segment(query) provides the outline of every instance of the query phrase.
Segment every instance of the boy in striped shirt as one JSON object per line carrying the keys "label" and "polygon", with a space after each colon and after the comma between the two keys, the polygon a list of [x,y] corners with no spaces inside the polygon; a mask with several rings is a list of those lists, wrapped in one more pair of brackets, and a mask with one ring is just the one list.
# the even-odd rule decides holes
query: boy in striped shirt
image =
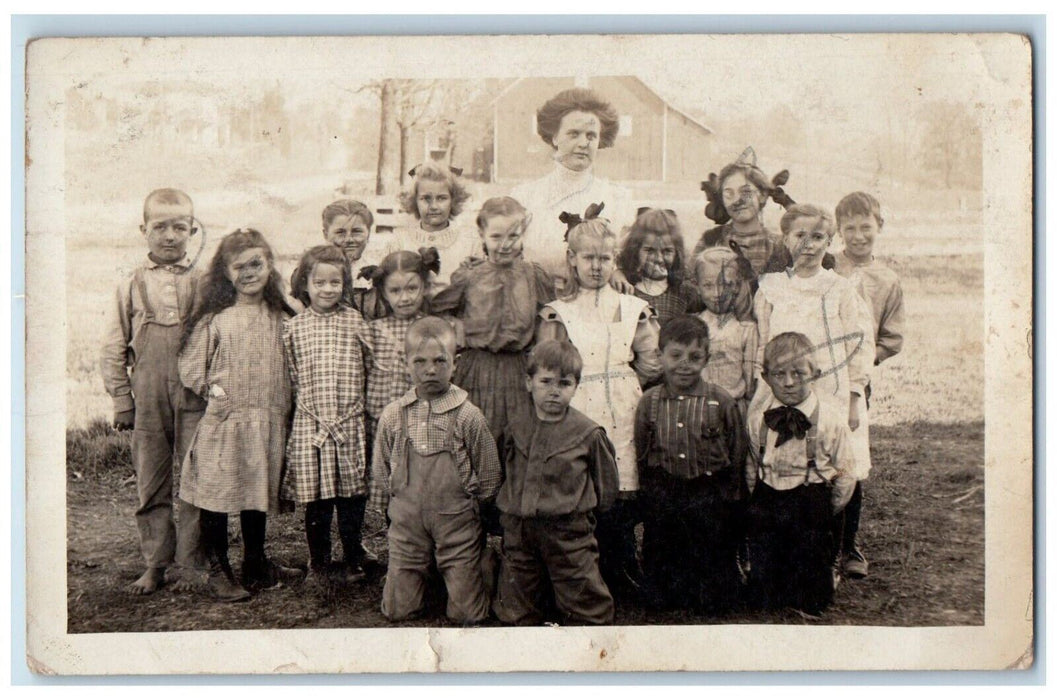
{"label": "boy in striped shirt", "polygon": [[743,470],[748,446],[744,423],[736,402],[722,389],[703,380],[701,373],[709,358],[708,326],[696,316],[684,315],[673,318],[661,328],[659,344],[665,382],[647,391],[639,402],[635,419],[635,443],[640,476],[644,526],[643,559],[653,603],[666,608],[686,608],[714,614],[729,610],[736,602],[741,582],[736,557],[740,538],[739,517],[745,493]]}

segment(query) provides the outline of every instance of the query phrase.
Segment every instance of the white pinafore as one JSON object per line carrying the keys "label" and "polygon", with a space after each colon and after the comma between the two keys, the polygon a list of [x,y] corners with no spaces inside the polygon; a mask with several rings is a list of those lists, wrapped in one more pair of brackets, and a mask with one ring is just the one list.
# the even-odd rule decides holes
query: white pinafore
{"label": "white pinafore", "polygon": [[608,286],[598,290],[583,290],[573,301],[554,301],[547,305],[560,316],[570,341],[582,355],[583,367],[580,384],[570,404],[601,425],[614,445],[619,475],[619,490],[636,491],[640,487],[633,440],[634,414],[642,392],[638,376],[630,364],[634,360],[633,342],[640,316],[647,307],[647,302],[632,295],[620,294]]}

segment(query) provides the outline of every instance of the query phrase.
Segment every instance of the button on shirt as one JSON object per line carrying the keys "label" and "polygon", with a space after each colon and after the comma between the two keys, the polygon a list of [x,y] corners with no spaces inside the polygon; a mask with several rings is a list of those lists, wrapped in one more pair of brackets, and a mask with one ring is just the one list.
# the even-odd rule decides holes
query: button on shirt
{"label": "button on shirt", "polygon": [[[637,407],[635,419],[635,443],[640,469],[645,476],[652,470],[662,469],[672,476],[689,479],[723,473],[730,476],[730,488],[736,490],[741,478],[740,469],[746,457],[747,443],[744,424],[735,401],[718,386],[701,384],[698,388],[682,393],[671,392],[667,385],[654,386],[644,394]],[[656,406],[656,416],[651,418],[654,402]]]}
{"label": "button on shirt", "polygon": [[128,368],[134,359],[129,353],[146,321],[165,326],[178,326],[190,312],[195,295],[195,288],[201,277],[201,271],[191,267],[190,257],[185,256],[183,260],[169,265],[158,264],[148,257],[136,272],[130,275],[119,284],[107,313],[106,330],[101,356],[101,369],[106,390],[113,398],[115,412],[131,410],[133,406]]}
{"label": "button on shirt", "polygon": [[[488,429],[486,420],[478,408],[468,401],[466,391],[452,384],[448,390],[442,397],[428,401],[419,399],[415,387],[386,407],[379,421],[372,460],[369,491],[371,505],[381,512],[385,513],[390,497],[390,477],[393,464],[404,458],[405,437],[409,436],[415,450],[429,455],[443,449],[450,422],[454,420],[454,458],[461,483],[468,493],[484,501],[496,495],[501,479],[501,471],[495,443]],[[401,429],[401,414],[406,411],[406,434]]]}

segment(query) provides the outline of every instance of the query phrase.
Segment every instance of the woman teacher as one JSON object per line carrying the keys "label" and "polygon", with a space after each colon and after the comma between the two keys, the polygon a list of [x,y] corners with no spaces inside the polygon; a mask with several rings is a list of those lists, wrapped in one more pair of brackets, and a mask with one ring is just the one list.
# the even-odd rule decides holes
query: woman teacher
{"label": "woman teacher", "polygon": [[618,133],[619,119],[616,110],[593,91],[582,88],[572,88],[559,93],[545,103],[537,112],[537,133],[552,148],[553,170],[542,178],[517,186],[511,193],[533,216],[524,238],[524,258],[538,263],[549,273],[563,280],[566,275],[564,234],[567,227],[558,220],[561,212],[582,213],[592,203],[604,202],[605,208],[602,215],[610,220],[617,232],[631,223],[630,191],[595,175],[593,165],[598,149],[612,147]]}

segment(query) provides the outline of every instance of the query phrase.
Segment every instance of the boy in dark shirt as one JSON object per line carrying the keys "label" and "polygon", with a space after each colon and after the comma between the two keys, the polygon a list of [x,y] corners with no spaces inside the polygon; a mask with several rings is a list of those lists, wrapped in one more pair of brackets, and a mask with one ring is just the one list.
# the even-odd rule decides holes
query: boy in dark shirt
{"label": "boy in dark shirt", "polygon": [[727,611],[736,603],[740,584],[737,560],[740,507],[744,496],[743,467],[748,450],[744,422],[736,401],[720,387],[703,381],[702,372],[709,358],[708,326],[697,316],[683,315],[662,326],[659,343],[665,383],[648,390],[640,400],[635,417],[635,442],[640,474],[644,524],[643,559],[654,603],[663,607],[688,608],[713,613]]}
{"label": "boy in dark shirt", "polygon": [[576,348],[567,341],[549,340],[536,345],[528,362],[526,384],[533,401],[533,412],[510,424],[499,445],[505,476],[496,499],[503,531],[503,553],[498,590],[492,609],[503,623],[538,624],[542,619],[540,608],[546,577],[550,580],[556,606],[566,622],[576,624],[609,624],[614,618],[614,601],[599,571],[594,511],[610,508],[617,494],[618,481],[614,448],[601,427],[569,405],[582,373],[582,360]]}

